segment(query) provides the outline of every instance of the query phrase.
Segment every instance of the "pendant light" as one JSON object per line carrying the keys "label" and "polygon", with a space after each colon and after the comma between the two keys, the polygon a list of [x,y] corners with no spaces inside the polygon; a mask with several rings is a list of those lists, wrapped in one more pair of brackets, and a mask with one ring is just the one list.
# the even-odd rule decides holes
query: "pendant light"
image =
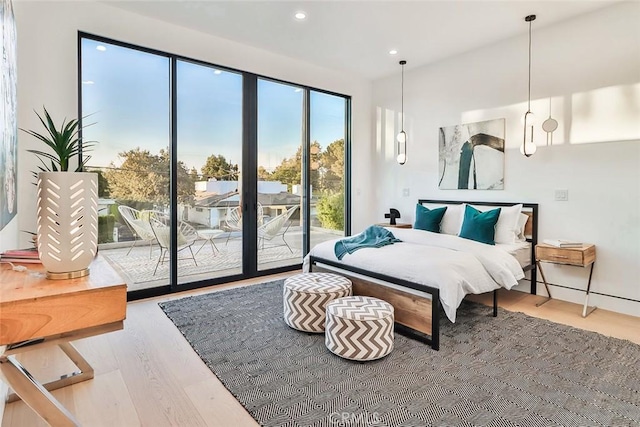
{"label": "pendant light", "polygon": [[533,140],[533,126],[535,122],[535,117],[531,111],[531,33],[532,21],[536,20],[536,15],[530,15],[525,17],[525,21],[529,23],[529,34],[528,57],[528,107],[523,119],[524,130],[523,135],[523,143],[520,149],[521,153],[528,158],[536,152],[537,148]]}
{"label": "pendant light", "polygon": [[407,158],[407,136],[404,130],[404,67],[408,61],[402,60],[398,62],[402,68],[401,91],[401,130],[397,136],[397,162],[401,165],[405,165]]}

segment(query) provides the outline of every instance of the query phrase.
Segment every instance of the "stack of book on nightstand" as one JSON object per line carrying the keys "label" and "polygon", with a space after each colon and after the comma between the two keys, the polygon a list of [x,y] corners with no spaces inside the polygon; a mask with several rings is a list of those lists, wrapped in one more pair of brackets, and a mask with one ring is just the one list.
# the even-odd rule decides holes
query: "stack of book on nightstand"
{"label": "stack of book on nightstand", "polygon": [[544,239],[543,242],[545,244],[557,247],[566,248],[578,248],[583,246],[583,243],[581,242],[572,241],[560,239]]}
{"label": "stack of book on nightstand", "polygon": [[0,253],[0,261],[4,262],[27,263],[41,263],[38,252],[36,248],[26,249],[8,250],[4,252]]}

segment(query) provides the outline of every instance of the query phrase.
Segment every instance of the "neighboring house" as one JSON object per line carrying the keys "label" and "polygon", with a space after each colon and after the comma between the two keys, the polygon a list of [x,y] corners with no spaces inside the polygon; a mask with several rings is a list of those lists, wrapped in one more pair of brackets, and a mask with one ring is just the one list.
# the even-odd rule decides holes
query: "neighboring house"
{"label": "neighboring house", "polygon": [[[237,207],[241,201],[238,192],[238,181],[197,181],[196,186],[195,202],[193,206],[185,205],[179,205],[179,210],[182,214],[181,219],[194,224],[200,224],[209,228],[224,228],[224,224],[228,210]],[[301,196],[287,192],[287,185],[277,181],[258,181],[258,202],[262,205],[264,217],[273,217],[284,212],[290,207],[301,203]],[[313,201],[312,212],[315,212],[315,205]],[[299,219],[299,213],[293,217]]]}

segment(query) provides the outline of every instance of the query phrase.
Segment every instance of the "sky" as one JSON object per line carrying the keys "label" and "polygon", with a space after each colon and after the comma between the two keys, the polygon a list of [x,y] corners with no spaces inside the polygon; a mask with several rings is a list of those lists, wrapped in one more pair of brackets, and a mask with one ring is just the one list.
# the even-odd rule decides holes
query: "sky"
{"label": "sky", "polygon": [[[155,154],[170,144],[170,67],[169,58],[88,39],[82,39],[82,103],[84,124],[92,123],[83,132],[84,139],[98,141],[91,153],[90,166],[108,166],[113,161],[118,167],[117,153],[139,147]],[[241,164],[242,142],[242,75],[208,66],[178,60],[177,69],[177,115],[178,159],[184,162],[188,168],[195,167],[199,170],[210,154],[221,154],[233,164]],[[271,171],[284,159],[294,155],[300,144],[302,132],[303,91],[295,86],[258,79],[258,164]],[[319,142],[323,149],[332,142],[344,137],[345,100],[341,97],[311,91],[311,140]]]}

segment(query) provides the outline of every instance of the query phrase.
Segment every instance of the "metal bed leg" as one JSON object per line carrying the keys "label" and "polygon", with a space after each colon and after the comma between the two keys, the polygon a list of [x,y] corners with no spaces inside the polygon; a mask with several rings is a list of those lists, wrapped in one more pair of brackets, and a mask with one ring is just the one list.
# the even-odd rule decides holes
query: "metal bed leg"
{"label": "metal bed leg", "polygon": [[498,299],[497,290],[494,290],[493,295],[493,317],[497,317],[498,311]]}
{"label": "metal bed leg", "polygon": [[435,292],[432,296],[432,328],[431,345],[432,349],[438,351],[439,349],[440,335],[439,331],[440,313],[440,305],[439,292]]}

